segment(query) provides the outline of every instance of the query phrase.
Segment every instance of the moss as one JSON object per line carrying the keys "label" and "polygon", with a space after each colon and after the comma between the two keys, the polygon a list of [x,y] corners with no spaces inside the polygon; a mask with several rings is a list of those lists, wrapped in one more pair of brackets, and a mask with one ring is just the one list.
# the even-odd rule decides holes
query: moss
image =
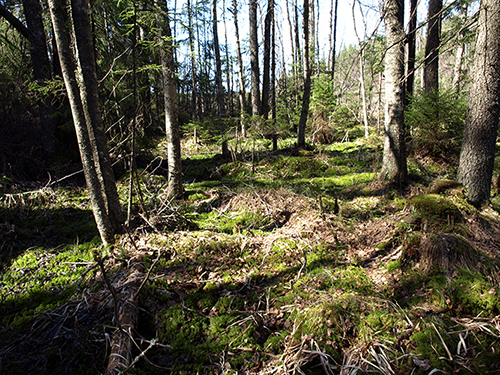
{"label": "moss", "polygon": [[381,308],[376,306],[364,314],[360,320],[359,330],[360,336],[365,342],[369,342],[373,339],[384,339],[390,341],[394,341],[394,333],[399,331],[400,332],[405,330],[407,323],[405,319],[404,312],[400,310],[398,311],[384,306]]}
{"label": "moss", "polygon": [[399,269],[401,265],[401,261],[398,259],[399,260],[395,260],[388,263],[386,267],[388,271],[388,272],[392,273]]}
{"label": "moss", "polygon": [[500,297],[498,288],[482,274],[476,270],[460,268],[455,276],[451,281],[451,293],[455,308],[462,310],[472,315],[482,314],[491,316],[500,312]]}
{"label": "moss", "polygon": [[446,325],[439,317],[431,317],[430,318],[424,319],[410,337],[410,341],[412,349],[411,352],[416,355],[417,355],[420,360],[425,361],[433,368],[446,370],[450,370],[450,368],[447,360],[448,356],[445,346],[443,344],[443,340],[448,350],[457,346],[444,328]]}
{"label": "moss", "polygon": [[450,222],[450,220],[457,221],[462,221],[463,219],[461,212],[452,200],[437,194],[421,194],[413,197],[409,199],[409,202],[415,211],[417,211],[423,219],[435,222],[444,223]]}
{"label": "moss", "polygon": [[81,261],[90,261],[91,257],[90,249],[96,244],[92,242],[77,246],[69,246],[61,249],[57,252],[37,248],[26,251],[15,259],[9,267],[2,273],[0,281],[0,299],[2,303],[1,310],[4,324],[18,325],[23,324],[38,314],[54,308],[66,302],[76,291],[76,284],[87,267]]}

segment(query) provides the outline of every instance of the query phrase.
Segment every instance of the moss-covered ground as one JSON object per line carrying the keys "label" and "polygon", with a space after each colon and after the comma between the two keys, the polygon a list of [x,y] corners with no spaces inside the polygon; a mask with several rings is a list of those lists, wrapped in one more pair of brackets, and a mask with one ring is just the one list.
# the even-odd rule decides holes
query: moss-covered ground
{"label": "moss-covered ground", "polygon": [[[107,276],[119,292],[132,265],[140,270],[145,283],[138,296],[138,322],[133,333],[133,365],[125,371],[132,374],[432,374],[500,374],[500,202],[497,197],[480,212],[465,202],[463,190],[445,168],[416,159],[409,159],[410,181],[406,186],[391,186],[377,180],[382,154],[380,140],[373,138],[366,141],[346,142],[298,152],[282,139],[279,151],[272,151],[269,143],[241,144],[231,159],[223,159],[214,148],[187,142],[184,146],[185,199],[176,203],[164,200],[165,177],[140,169],[141,196],[134,194],[131,228],[117,239],[114,249],[101,249],[85,190],[67,186],[35,189],[2,180],[0,208],[0,373],[5,374],[98,374],[106,371],[111,335],[116,328],[112,295],[95,260],[97,254],[103,258]],[[128,177],[119,180],[119,188],[125,204]]]}

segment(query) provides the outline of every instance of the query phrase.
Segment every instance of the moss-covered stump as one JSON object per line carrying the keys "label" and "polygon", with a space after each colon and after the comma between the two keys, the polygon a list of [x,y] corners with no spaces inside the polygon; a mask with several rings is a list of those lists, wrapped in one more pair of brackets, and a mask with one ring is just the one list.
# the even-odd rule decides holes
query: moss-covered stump
{"label": "moss-covered stump", "polygon": [[436,194],[423,194],[412,197],[408,200],[412,208],[422,219],[422,221],[431,224],[435,227],[441,227],[459,222],[463,222],[463,215],[455,203],[449,198]]}

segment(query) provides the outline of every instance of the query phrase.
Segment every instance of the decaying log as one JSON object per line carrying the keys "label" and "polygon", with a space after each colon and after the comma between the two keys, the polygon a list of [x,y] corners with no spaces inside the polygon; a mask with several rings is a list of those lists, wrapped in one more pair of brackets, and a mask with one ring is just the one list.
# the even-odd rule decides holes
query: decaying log
{"label": "decaying log", "polygon": [[144,275],[137,269],[141,266],[136,266],[128,275],[125,281],[120,287],[120,292],[118,302],[118,322],[116,322],[118,327],[111,337],[111,349],[106,373],[110,375],[118,374],[127,369],[131,362],[132,340],[132,336],[138,320],[138,312],[137,295]]}

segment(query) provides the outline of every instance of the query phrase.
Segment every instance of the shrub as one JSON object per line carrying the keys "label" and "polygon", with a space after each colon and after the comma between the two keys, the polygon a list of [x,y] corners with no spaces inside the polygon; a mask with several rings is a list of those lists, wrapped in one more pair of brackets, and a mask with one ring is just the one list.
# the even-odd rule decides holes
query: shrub
{"label": "shrub", "polygon": [[428,94],[421,91],[411,99],[411,103],[405,112],[405,122],[410,132],[411,138],[411,144],[415,153],[421,153],[435,157],[444,157],[448,158],[452,155],[458,156],[460,148],[466,113],[466,103],[463,97],[457,97],[450,91],[443,90]]}

